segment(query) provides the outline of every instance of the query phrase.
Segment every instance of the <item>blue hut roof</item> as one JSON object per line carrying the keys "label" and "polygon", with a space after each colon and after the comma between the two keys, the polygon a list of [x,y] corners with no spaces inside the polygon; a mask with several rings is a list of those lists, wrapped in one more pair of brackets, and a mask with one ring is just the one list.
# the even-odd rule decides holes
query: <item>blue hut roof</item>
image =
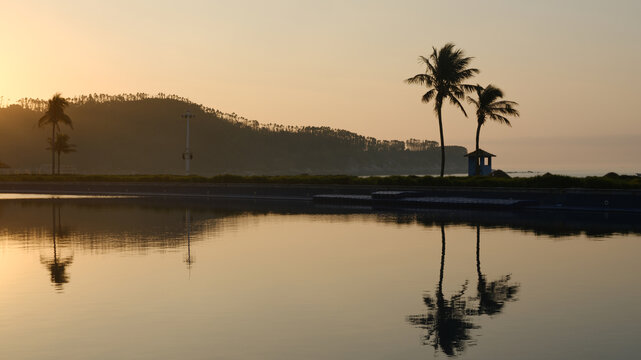
{"label": "blue hut roof", "polygon": [[497,156],[481,149],[474,151],[469,153],[463,156],[468,157],[478,158],[481,157],[495,157]]}

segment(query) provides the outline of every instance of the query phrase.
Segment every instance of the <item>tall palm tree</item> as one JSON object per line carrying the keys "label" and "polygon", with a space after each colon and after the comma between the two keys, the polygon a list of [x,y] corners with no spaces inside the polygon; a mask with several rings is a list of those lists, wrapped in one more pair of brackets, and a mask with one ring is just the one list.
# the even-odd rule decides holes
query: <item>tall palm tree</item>
{"label": "tall palm tree", "polygon": [[48,139],[49,143],[49,147],[47,147],[47,151],[53,149],[57,154],[57,174],[60,175],[60,168],[61,160],[60,162],[61,153],[68,154],[66,153],[76,152],[76,145],[69,143],[70,136],[66,134],[58,134],[54,143],[51,138]]}
{"label": "tall palm tree", "polygon": [[[52,128],[52,136],[49,141],[51,145],[56,143],[56,130],[60,129],[59,123],[63,123],[73,128],[71,118],[63,110],[70,104],[66,99],[62,97],[60,93],[56,93],[48,102],[48,107],[44,115],[39,119],[38,126],[41,127],[51,124]],[[52,161],[52,175],[55,175],[55,150],[53,146],[51,147]]]}
{"label": "tall palm tree", "polygon": [[[493,120],[506,125],[511,126],[510,122],[505,116],[514,116],[518,117],[520,115],[519,111],[514,108],[519,104],[513,101],[501,100],[504,96],[502,90],[491,84],[484,88],[479,85],[475,88],[477,99],[468,96],[468,102],[476,107],[477,120],[476,143],[476,150],[478,153],[479,147],[479,141],[481,126],[489,119]],[[480,165],[477,158],[475,175],[480,175]]]}
{"label": "tall palm tree", "polygon": [[429,89],[422,97],[423,102],[428,103],[434,98],[434,109],[438,117],[441,148],[441,167],[440,176],[444,177],[445,157],[445,149],[442,120],[442,105],[445,100],[449,100],[451,104],[457,106],[467,118],[467,114],[461,103],[465,96],[465,91],[474,91],[475,87],[462,83],[480,72],[475,68],[468,68],[472,58],[465,55],[462,49],[456,49],[454,44],[448,43],[439,50],[433,47],[433,53],[428,57],[420,56],[418,60],[426,66],[426,72],[423,74],[418,74],[413,77],[406,79],[406,83],[424,85]]}

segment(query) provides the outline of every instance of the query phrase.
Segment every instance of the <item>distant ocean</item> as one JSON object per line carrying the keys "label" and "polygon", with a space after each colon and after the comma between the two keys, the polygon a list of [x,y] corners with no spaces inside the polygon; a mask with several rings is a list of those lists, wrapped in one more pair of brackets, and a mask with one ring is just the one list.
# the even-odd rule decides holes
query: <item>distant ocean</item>
{"label": "distant ocean", "polygon": [[[641,169],[635,171],[627,169],[611,169],[607,170],[603,169],[589,170],[560,170],[556,169],[546,170],[512,170],[506,169],[505,172],[512,177],[532,177],[542,175],[546,173],[576,177],[599,176],[603,176],[611,172],[621,175],[630,175],[634,176],[641,172]],[[456,173],[454,174],[445,174],[448,176],[467,176],[467,173]]]}
{"label": "distant ocean", "polygon": [[[545,170],[509,170],[503,170],[513,177],[531,177],[546,174],[544,173],[549,173],[557,175],[561,175],[577,177],[598,176],[603,176],[611,172],[616,173],[620,175],[637,175],[637,172],[627,169],[598,169],[588,170],[584,169],[582,170],[578,169],[574,170],[561,170],[557,169]],[[639,168],[638,172],[641,172]]]}

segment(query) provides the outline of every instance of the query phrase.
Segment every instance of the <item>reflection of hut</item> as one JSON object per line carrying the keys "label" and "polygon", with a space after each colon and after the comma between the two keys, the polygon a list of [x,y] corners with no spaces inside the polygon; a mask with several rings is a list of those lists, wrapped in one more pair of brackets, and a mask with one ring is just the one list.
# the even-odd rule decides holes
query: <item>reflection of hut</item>
{"label": "reflection of hut", "polygon": [[492,157],[497,156],[481,149],[463,155],[468,158],[468,176],[472,176],[476,175],[477,160],[480,165],[480,175],[489,175],[492,171]]}

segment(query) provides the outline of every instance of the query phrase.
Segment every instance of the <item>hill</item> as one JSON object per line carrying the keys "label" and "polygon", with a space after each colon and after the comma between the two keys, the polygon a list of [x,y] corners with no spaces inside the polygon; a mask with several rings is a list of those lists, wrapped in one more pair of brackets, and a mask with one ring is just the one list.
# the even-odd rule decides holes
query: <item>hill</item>
{"label": "hill", "polygon": [[[183,98],[161,94],[152,98],[145,94],[126,95],[94,95],[72,98],[67,111],[73,121],[74,129],[63,127],[62,131],[71,136],[71,143],[76,144],[79,151],[62,156],[62,172],[113,174],[181,174],[185,171],[182,156],[185,145],[185,122],[179,118],[187,109],[196,116],[191,122],[192,173],[203,175],[229,174],[341,174],[364,175],[389,174],[435,174],[439,171],[440,151],[436,142],[411,139],[407,141],[389,141],[366,137],[348,131],[323,127],[295,127],[270,124],[265,125],[193,103]],[[0,160],[11,166],[14,172],[47,172],[50,168],[50,153],[45,149],[51,128],[37,128],[37,122],[46,108],[46,101],[37,99],[20,99],[19,104],[0,109]],[[466,172],[465,147],[449,146],[446,150],[448,172]]]}

